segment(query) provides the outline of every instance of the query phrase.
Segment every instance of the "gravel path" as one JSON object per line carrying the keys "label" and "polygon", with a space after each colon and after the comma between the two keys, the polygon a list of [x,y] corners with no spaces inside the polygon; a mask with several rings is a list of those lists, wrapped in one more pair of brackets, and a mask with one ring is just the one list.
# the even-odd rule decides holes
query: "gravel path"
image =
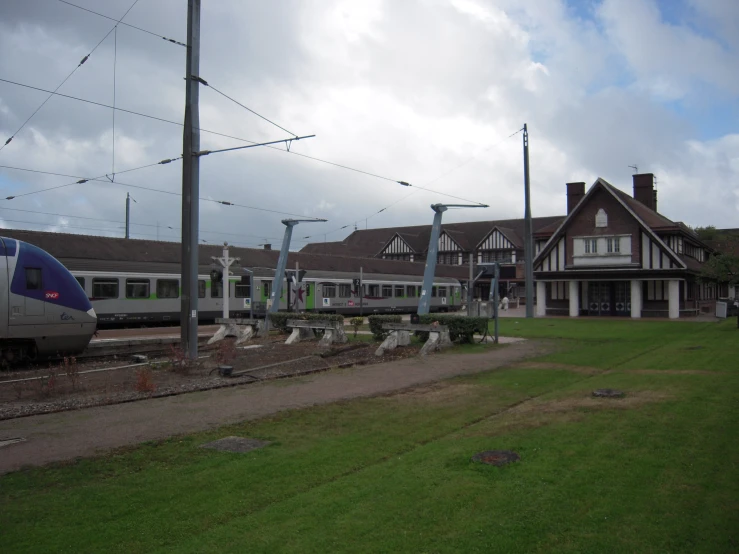
{"label": "gravel path", "polygon": [[124,404],[97,407],[76,411],[34,416],[0,422],[0,441],[22,437],[25,441],[0,447],[0,474],[16,470],[28,465],[39,465],[99,454],[111,449],[169,437],[174,435],[211,429],[224,425],[261,417],[281,411],[360,397],[379,395],[459,375],[476,373],[508,365],[545,352],[546,347],[534,341],[524,341],[479,354],[438,354],[423,358],[415,358],[316,374],[293,381],[259,383]]}

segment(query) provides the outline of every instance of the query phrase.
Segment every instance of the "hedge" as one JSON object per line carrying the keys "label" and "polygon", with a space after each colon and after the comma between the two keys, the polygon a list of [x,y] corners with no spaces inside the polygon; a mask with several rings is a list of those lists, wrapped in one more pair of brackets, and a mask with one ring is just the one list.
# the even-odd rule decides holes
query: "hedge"
{"label": "hedge", "polygon": [[[422,324],[431,324],[436,322],[449,328],[450,338],[453,342],[468,343],[472,342],[475,333],[484,334],[488,325],[488,319],[481,317],[471,317],[451,315],[433,314],[420,315],[419,322]],[[417,333],[421,338],[428,337],[428,333]]]}
{"label": "hedge", "polygon": [[270,313],[269,316],[272,327],[276,328],[283,332],[288,332],[287,321],[290,320],[322,320],[326,321],[339,322],[343,325],[344,317],[338,314],[304,313],[279,312],[275,313]]}
{"label": "hedge", "polygon": [[376,340],[384,340],[390,332],[382,329],[382,323],[402,323],[402,319],[401,315],[370,315],[368,319],[370,330]]}

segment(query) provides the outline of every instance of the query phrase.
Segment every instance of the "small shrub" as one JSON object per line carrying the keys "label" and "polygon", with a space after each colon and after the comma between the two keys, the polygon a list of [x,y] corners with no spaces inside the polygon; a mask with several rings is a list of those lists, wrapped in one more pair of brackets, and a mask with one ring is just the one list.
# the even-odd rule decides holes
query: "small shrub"
{"label": "small shrub", "polygon": [[153,379],[153,373],[150,367],[145,367],[137,370],[136,373],[136,381],[133,388],[138,392],[143,393],[153,393],[157,389]]}
{"label": "small shrub", "polygon": [[289,331],[287,324],[287,320],[303,320],[310,321],[323,320],[335,322],[339,322],[343,325],[344,319],[343,315],[335,314],[309,313],[278,312],[269,314],[271,326],[280,330],[281,332],[286,333]]}
{"label": "small shrub", "polygon": [[[437,314],[426,314],[420,316],[420,324],[432,324],[436,322],[449,328],[450,338],[453,342],[464,343],[468,343],[473,342],[474,333],[484,333],[488,323],[487,318]],[[424,335],[428,337],[428,333],[417,333],[418,336]]]}
{"label": "small shrub", "polygon": [[71,383],[73,390],[77,390],[80,382],[80,378],[79,367],[75,357],[64,357],[62,363],[61,367],[67,377]]}
{"label": "small shrub", "polygon": [[222,340],[218,344],[213,356],[214,361],[219,365],[228,365],[236,358],[237,350],[234,341]]}
{"label": "small shrub", "polygon": [[364,317],[354,317],[350,319],[350,323],[354,330],[354,337],[356,337],[358,333],[359,328],[363,325],[364,321]]}
{"label": "small shrub", "polygon": [[168,357],[172,370],[177,373],[186,374],[194,367],[195,361],[190,358],[188,353],[184,351],[181,347],[171,344]]}
{"label": "small shrub", "polygon": [[36,387],[36,393],[39,398],[49,398],[58,392],[59,386],[59,381],[58,377],[59,371],[59,366],[50,366],[48,369],[48,375],[40,378],[35,381]]}
{"label": "small shrub", "polygon": [[388,336],[389,332],[382,329],[382,323],[402,323],[402,319],[401,315],[370,315],[368,319],[370,330],[376,340],[383,340]]}

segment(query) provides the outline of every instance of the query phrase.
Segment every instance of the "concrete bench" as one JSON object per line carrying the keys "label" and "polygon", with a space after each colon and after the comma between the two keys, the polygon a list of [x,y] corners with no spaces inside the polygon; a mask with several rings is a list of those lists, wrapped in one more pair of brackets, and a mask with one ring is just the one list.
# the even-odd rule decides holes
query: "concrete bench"
{"label": "concrete bench", "polygon": [[329,346],[334,343],[346,343],[348,340],[344,331],[344,327],[342,323],[338,321],[318,320],[288,320],[286,326],[293,331],[284,344],[295,344],[305,339],[315,338],[315,330],[323,330],[324,334],[319,342],[319,346]]}
{"label": "concrete bench", "polygon": [[232,318],[218,318],[214,321],[221,326],[207,344],[212,344],[221,340],[228,336],[232,336],[237,338],[236,343],[238,345],[262,334],[264,330],[264,324],[263,320]]}
{"label": "concrete bench", "polygon": [[429,337],[421,349],[420,354],[422,356],[445,347],[451,346],[451,342],[448,327],[443,325],[433,325],[397,323],[383,323],[382,328],[391,332],[376,351],[374,355],[379,356],[383,355],[386,350],[391,350],[399,346],[405,346],[410,344],[410,332],[429,332]]}

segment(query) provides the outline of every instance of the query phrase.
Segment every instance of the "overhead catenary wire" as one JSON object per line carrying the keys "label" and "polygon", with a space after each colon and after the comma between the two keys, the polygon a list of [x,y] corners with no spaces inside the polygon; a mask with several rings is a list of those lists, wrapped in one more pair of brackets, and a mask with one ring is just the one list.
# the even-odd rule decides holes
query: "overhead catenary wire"
{"label": "overhead catenary wire", "polygon": [[123,20],[138,2],[140,0],[135,0],[120,19],[116,20],[116,24],[95,46],[62,81],[53,91],[44,91],[49,93],[49,95],[41,104],[5,142],[0,147],[1,152],[43,107],[53,95],[57,95],[59,90],[72,76],[90,57],[108,36],[116,29],[118,24]]}
{"label": "overhead catenary wire", "polygon": [[[185,43],[175,40],[132,24],[118,21],[118,24],[123,25],[162,39],[173,44],[183,47],[188,47]],[[116,19],[87,8],[74,4],[65,0],[57,0],[60,2],[109,20],[116,21]]]}
{"label": "overhead catenary wire", "polygon": [[198,76],[192,76],[192,78],[197,80],[197,81],[205,86],[211,88],[215,92],[221,95],[234,103],[267,122],[292,135],[297,138],[297,134],[290,131],[243,104],[213,86],[204,79]]}

